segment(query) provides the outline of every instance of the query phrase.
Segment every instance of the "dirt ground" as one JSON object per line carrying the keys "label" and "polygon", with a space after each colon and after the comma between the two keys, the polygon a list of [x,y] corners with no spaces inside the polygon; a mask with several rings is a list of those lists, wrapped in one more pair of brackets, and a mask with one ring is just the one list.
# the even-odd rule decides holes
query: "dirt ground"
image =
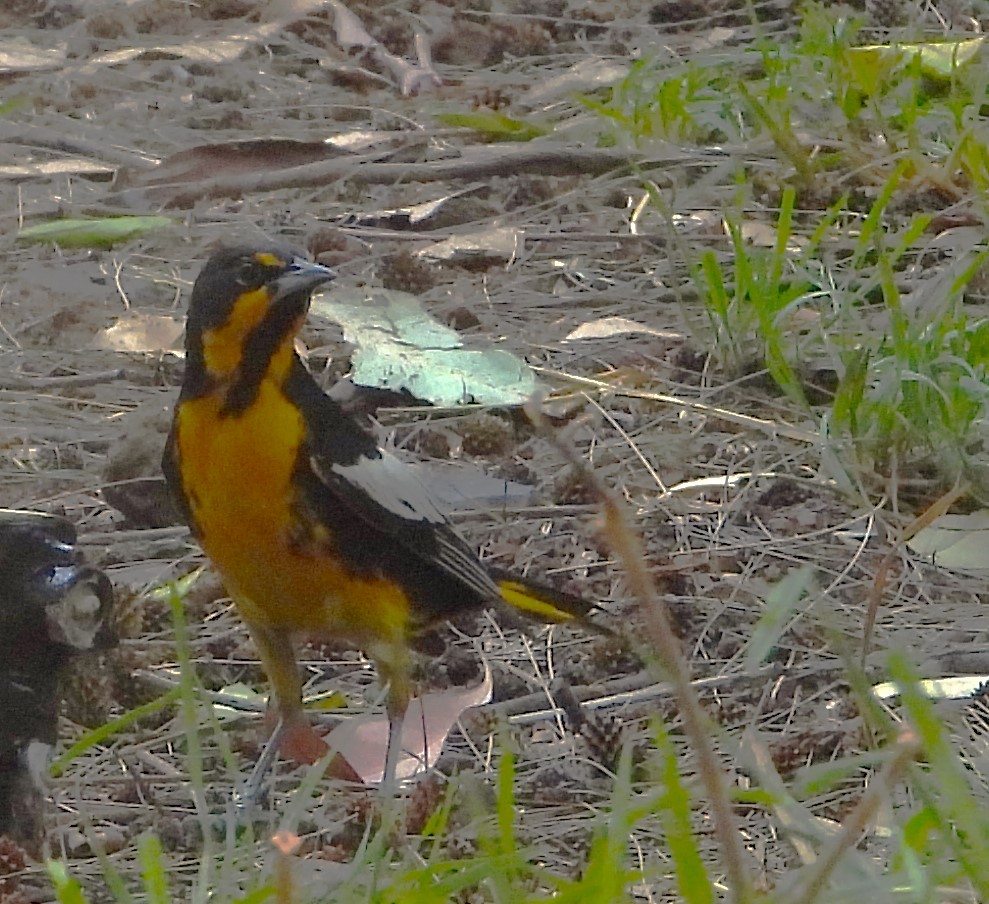
{"label": "dirt ground", "polygon": [[[929,675],[989,671],[983,652],[989,627],[978,582],[929,567],[889,544],[892,530],[875,510],[853,509],[819,474],[819,426],[756,378],[726,381],[704,369],[705,333],[680,243],[718,246],[709,216],[730,186],[695,175],[716,165],[676,154],[650,173],[686,227],[676,236],[659,217],[630,228],[645,182],[595,146],[595,116],[574,97],[606,84],[634,55],[699,53],[715,28],[728,47],[797,27],[789,3],[755,3],[760,23],[729,2],[349,3],[345,6],[385,50],[364,47],[356,26],[335,30],[332,4],[243,0],[16,1],[0,8],[0,190],[5,200],[0,276],[0,503],[66,514],[78,525],[89,560],[104,567],[119,590],[121,650],[72,682],[63,729],[67,741],[177,685],[175,632],[168,601],[149,592],[202,560],[167,504],[157,463],[182,370],[180,329],[192,281],[212,248],[271,237],[300,246],[339,271],[339,284],[383,286],[411,292],[470,346],[507,348],[539,368],[555,423],[601,479],[623,496],[691,666],[730,778],[745,786],[763,755],[784,776],[867,748],[844,668],[861,652],[864,618],[879,569],[888,571],[866,667],[878,667],[887,648],[905,648]],[[644,780],[650,720],[661,715],[679,742],[678,718],[666,687],[622,644],[561,629],[520,633],[485,620],[449,632],[449,652],[417,675],[429,687],[477,682],[481,650],[494,671],[494,703],[464,718],[465,735],[454,732],[438,770],[413,796],[413,809],[425,816],[454,772],[490,785],[499,744],[517,751],[519,834],[551,871],[573,876],[611,794],[617,754],[628,743]],[[373,429],[407,459],[503,478],[525,488],[523,496],[462,505],[452,516],[486,557],[601,601],[608,617],[635,631],[644,623],[595,515],[592,495],[552,448],[507,407],[428,410],[405,405],[377,409]],[[231,761],[212,732],[204,736],[207,800],[190,796],[184,728],[172,706],[91,747],[54,780],[53,846],[96,901],[106,893],[98,847],[129,876],[138,835],[153,828],[172,859],[178,896],[196,874],[206,824],[223,838],[232,787],[248,772],[265,730],[258,713],[225,729]],[[304,855],[325,867],[350,860],[363,835],[368,795],[330,785],[303,802],[293,794],[302,774],[281,765],[261,828],[294,806]],[[203,580],[186,606],[193,660],[207,689],[265,685],[251,643],[216,584]],[[17,241],[18,230],[50,217],[163,214],[168,225],[100,252]],[[354,712],[381,702],[373,671],[359,653],[324,641],[306,648],[309,691],[339,691]],[[498,144],[440,121],[439,114],[485,109],[561,123],[538,159],[522,144]],[[757,667],[745,655],[773,584],[804,563],[815,566],[813,589]],[[755,806],[737,811],[750,854],[768,887],[798,856],[781,838],[774,813]],[[313,317],[304,337],[310,365],[329,388],[347,372],[350,352],[337,326]],[[839,820],[866,786],[864,770],[806,807],[824,820]],[[646,820],[628,841],[650,876],[666,872],[658,827]],[[561,682],[585,703],[586,726],[576,736],[551,704]],[[582,325],[618,316],[649,330],[567,340]],[[450,830],[449,846],[471,851],[477,831],[465,809]],[[433,67],[416,62],[415,33],[427,34]],[[419,253],[451,237],[457,247],[445,257]],[[236,854],[264,863],[266,846]]]}

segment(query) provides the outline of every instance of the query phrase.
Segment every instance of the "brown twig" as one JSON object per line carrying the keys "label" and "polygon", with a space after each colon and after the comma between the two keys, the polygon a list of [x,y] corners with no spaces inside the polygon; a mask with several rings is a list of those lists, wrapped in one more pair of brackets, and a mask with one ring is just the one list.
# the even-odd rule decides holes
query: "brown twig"
{"label": "brown twig", "polygon": [[816,444],[820,439],[819,432],[791,427],[784,423],[756,417],[713,406],[683,397],[646,391],[609,382],[533,365],[532,371],[545,376],[555,378],[581,386],[601,390],[617,396],[660,402],[682,407],[700,414],[734,423],[742,427],[757,430],[774,439],[782,437],[809,444]]}
{"label": "brown twig", "polygon": [[549,429],[537,405],[529,404],[526,409],[535,426],[547,437],[592,489],[602,508],[607,540],[624,567],[629,588],[641,604],[652,649],[669,681],[678,704],[686,735],[697,754],[700,776],[711,806],[714,831],[719,843],[732,898],[735,902],[747,902],[753,900],[754,894],[732,808],[727,779],[710,740],[708,722],[691,682],[690,675],[665,604],[657,591],[645,564],[645,554],[638,537],[629,525],[624,506],[619,497],[601,481],[579,456],[574,448]]}
{"label": "brown twig", "polygon": [[0,379],[0,389],[13,390],[40,390],[67,387],[82,387],[110,382],[122,378],[125,370],[118,368],[111,370],[89,373],[47,377],[24,376],[8,376]]}
{"label": "brown twig", "polygon": [[860,661],[863,667],[871,650],[873,633],[883,595],[887,585],[889,571],[894,557],[900,550],[903,544],[947,512],[954,503],[969,492],[971,488],[967,483],[961,482],[940,497],[924,511],[904,527],[891,549],[885,554],[878,567],[869,592],[867,609],[863,627],[862,651]]}
{"label": "brown twig", "polygon": [[[179,183],[138,190],[166,199],[166,206],[182,208],[192,206],[197,200],[239,196],[259,192],[319,186],[341,179],[348,179],[362,184],[448,181],[464,179],[474,180],[496,176],[513,176],[520,172],[530,175],[599,175],[633,166],[643,167],[683,162],[683,153],[671,151],[667,158],[644,161],[632,161],[627,153],[605,149],[574,150],[566,147],[544,148],[525,146],[518,148],[484,146],[466,149],[458,159],[415,164],[381,162],[355,156],[336,158],[284,169],[247,175],[223,176],[192,183]],[[108,204],[126,197],[127,191],[107,199]]]}

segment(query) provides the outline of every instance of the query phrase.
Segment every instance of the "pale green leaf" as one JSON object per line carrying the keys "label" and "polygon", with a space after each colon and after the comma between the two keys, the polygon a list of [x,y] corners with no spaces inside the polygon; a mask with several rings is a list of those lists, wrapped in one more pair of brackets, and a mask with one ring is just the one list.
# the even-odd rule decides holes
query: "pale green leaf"
{"label": "pale green leaf", "polygon": [[936,78],[947,79],[952,78],[953,70],[964,65],[973,59],[979,51],[985,39],[984,35],[964,39],[901,45],[906,51],[920,54],[922,71],[925,75]]}
{"label": "pale green leaf", "polygon": [[66,248],[83,247],[109,247],[158,229],[171,225],[172,219],[160,216],[120,216],[116,217],[85,219],[61,219],[28,227],[20,231],[17,238],[24,241],[50,242]]}
{"label": "pale green leaf", "polygon": [[765,601],[764,609],[756,625],[745,653],[744,666],[748,671],[753,671],[761,665],[778,643],[780,637],[813,585],[813,568],[804,567],[792,570],[779,583],[775,584]]}
{"label": "pale green leaf", "polygon": [[527,365],[509,352],[501,350],[464,350],[418,349],[392,342],[379,342],[374,347],[357,349],[352,362],[352,378],[357,384],[397,390],[406,389],[414,396],[441,406],[474,403],[485,405],[522,404],[531,397],[536,388],[535,376]]}
{"label": "pale green leaf", "polygon": [[908,547],[918,555],[928,557],[938,566],[954,570],[985,573],[989,565],[989,511],[983,510],[964,515],[950,514],[938,518],[907,541]]}
{"label": "pale green leaf", "polygon": [[443,406],[471,403],[494,405],[522,404],[536,391],[536,378],[526,363],[508,351],[497,349],[464,349],[457,333],[434,319],[423,309],[416,298],[406,293],[377,289],[373,290],[339,290],[313,301],[314,312],[343,326],[345,338],[356,346],[352,359],[352,380],[359,385],[407,391],[418,398]]}
{"label": "pale green leaf", "polygon": [[956,69],[972,61],[980,51],[986,36],[980,35],[975,37],[953,40],[931,42],[866,45],[847,49],[844,53],[845,59],[858,86],[867,94],[875,93],[883,82],[888,81],[894,71],[913,57],[919,56],[921,72],[928,77],[938,79],[950,79]]}

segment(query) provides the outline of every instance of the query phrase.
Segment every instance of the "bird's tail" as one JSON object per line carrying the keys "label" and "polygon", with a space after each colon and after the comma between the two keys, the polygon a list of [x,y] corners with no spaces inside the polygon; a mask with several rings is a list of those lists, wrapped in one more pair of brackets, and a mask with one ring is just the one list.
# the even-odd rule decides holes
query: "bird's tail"
{"label": "bird's tail", "polygon": [[511,608],[529,619],[542,623],[559,623],[572,622],[597,633],[612,634],[611,630],[590,616],[598,606],[588,600],[497,569],[492,569],[491,573],[500,591],[502,598]]}

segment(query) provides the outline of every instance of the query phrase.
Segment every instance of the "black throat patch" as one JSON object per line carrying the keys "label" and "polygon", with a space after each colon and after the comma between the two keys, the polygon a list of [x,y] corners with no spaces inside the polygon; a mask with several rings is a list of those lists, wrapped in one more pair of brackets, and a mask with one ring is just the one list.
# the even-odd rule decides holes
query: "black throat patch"
{"label": "black throat patch", "polygon": [[224,403],[219,413],[221,417],[231,416],[235,417],[247,410],[256,400],[261,384],[270,367],[272,358],[277,350],[287,341],[293,342],[297,318],[308,300],[308,296],[299,299],[289,298],[280,300],[257,327],[251,332],[244,343],[240,364],[233,381],[227,390]]}

